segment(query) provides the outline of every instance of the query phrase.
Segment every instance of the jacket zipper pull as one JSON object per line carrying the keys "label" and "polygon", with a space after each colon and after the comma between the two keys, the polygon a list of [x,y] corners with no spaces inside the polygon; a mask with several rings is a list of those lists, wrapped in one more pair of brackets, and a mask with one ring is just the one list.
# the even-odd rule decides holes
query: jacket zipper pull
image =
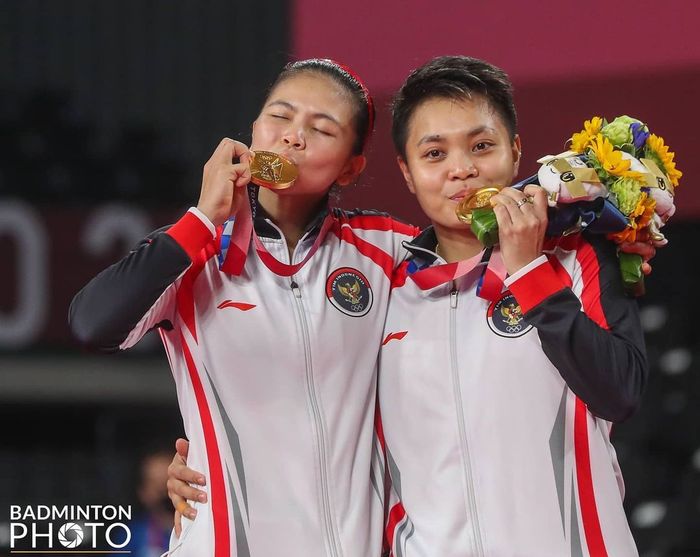
{"label": "jacket zipper pull", "polygon": [[455,288],[453,288],[450,293],[450,307],[453,309],[457,308],[458,290]]}
{"label": "jacket zipper pull", "polygon": [[298,285],[296,281],[292,281],[290,286],[296,298],[301,298],[301,292]]}

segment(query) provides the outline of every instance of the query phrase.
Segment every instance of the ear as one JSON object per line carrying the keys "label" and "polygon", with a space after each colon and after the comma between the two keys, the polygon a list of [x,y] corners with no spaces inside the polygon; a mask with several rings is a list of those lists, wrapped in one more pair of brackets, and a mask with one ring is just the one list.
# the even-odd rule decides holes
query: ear
{"label": "ear", "polygon": [[517,176],[519,169],[519,164],[521,159],[522,151],[520,136],[516,134],[513,140],[511,148],[512,148],[513,159],[514,161],[513,173],[513,177]]}
{"label": "ear", "polygon": [[396,159],[400,169],[406,182],[408,188],[411,193],[415,195],[416,191],[413,183],[411,174],[407,164],[399,154]]}
{"label": "ear", "polygon": [[336,183],[340,186],[346,186],[355,182],[366,166],[367,160],[364,155],[358,155],[351,157],[336,180]]}

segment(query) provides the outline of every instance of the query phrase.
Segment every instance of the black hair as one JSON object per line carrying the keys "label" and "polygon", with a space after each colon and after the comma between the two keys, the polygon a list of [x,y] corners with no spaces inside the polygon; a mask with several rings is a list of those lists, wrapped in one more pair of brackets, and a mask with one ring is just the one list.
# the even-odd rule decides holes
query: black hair
{"label": "black hair", "polygon": [[354,118],[356,137],[353,147],[353,154],[358,155],[362,153],[373,130],[375,115],[374,103],[366,87],[357,75],[348,68],[331,60],[314,58],[287,63],[270,88],[270,92],[278,85],[285,80],[301,73],[310,72],[328,76],[341,86],[349,93],[355,104],[355,114]]}
{"label": "black hair", "polygon": [[396,151],[405,159],[409,123],[414,112],[425,101],[433,98],[462,99],[471,99],[475,96],[482,96],[500,116],[512,139],[517,135],[517,116],[514,104],[512,83],[504,71],[482,60],[464,56],[441,56],[433,59],[411,73],[394,97],[392,104],[392,138]]}

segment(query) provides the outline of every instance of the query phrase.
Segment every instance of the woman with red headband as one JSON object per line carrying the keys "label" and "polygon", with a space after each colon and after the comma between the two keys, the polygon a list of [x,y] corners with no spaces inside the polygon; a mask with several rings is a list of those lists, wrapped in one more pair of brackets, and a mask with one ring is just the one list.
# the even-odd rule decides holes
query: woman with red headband
{"label": "woman with red headband", "polygon": [[[276,80],[253,126],[252,147],[224,138],[205,165],[199,202],[172,226],[153,233],[123,259],[94,278],[72,301],[69,320],[74,334],[86,346],[113,353],[133,346],[148,330],[157,329],[162,338],[174,376],[189,447],[188,465],[207,474],[206,504],[195,504],[196,520],[185,520],[182,534],[171,542],[171,554],[182,556],[278,555],[363,557],[381,552],[383,500],[382,477],[384,469],[374,432],[376,362],[389,295],[391,273],[399,257],[401,241],[412,237],[417,230],[374,212],[349,212],[327,207],[330,188],[352,184],[365,166],[364,146],[373,126],[374,108],[366,88],[348,69],[328,60],[307,60],[289,64]],[[293,187],[281,190],[247,187],[251,179],[250,158],[265,150],[293,161],[299,173]]]}

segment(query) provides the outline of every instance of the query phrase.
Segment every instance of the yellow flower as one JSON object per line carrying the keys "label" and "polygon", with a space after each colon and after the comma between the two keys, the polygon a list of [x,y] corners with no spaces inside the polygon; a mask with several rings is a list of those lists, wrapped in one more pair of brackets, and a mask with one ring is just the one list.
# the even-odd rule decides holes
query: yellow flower
{"label": "yellow flower", "polygon": [[677,169],[674,161],[675,153],[671,152],[664,142],[663,138],[651,133],[647,140],[647,147],[658,159],[662,164],[662,169],[668,177],[672,184],[677,187],[680,179],[683,173]]}
{"label": "yellow flower", "polygon": [[583,153],[590,143],[599,133],[603,125],[603,121],[601,117],[595,116],[590,120],[586,120],[584,123],[584,128],[581,132],[573,134],[571,138],[571,150],[579,153]]}
{"label": "yellow flower", "polygon": [[603,169],[609,174],[616,176],[640,180],[644,179],[642,173],[630,170],[631,161],[622,157],[622,152],[614,149],[612,143],[606,138],[599,133],[591,142],[589,147],[593,152]]}
{"label": "yellow flower", "polygon": [[634,210],[629,216],[630,221],[627,228],[617,233],[609,234],[608,238],[613,240],[617,243],[630,242],[635,242],[638,233],[642,231],[647,227],[651,220],[655,211],[656,201],[654,198],[648,196],[647,192],[642,192],[642,196],[638,202]]}

